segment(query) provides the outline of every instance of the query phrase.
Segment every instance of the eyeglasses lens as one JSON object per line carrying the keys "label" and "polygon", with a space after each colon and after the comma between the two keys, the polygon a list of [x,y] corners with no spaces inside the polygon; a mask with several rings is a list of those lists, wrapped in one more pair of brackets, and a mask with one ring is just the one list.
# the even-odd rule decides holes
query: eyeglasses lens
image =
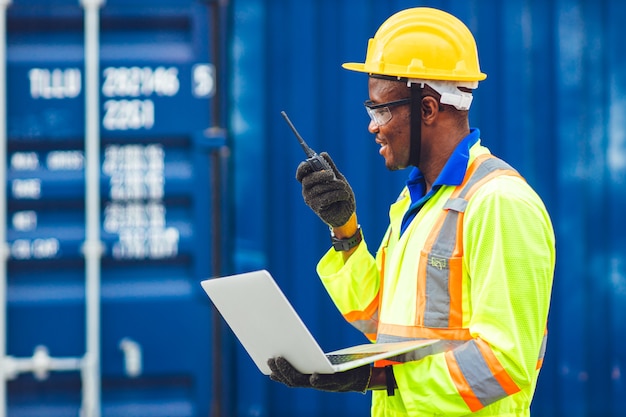
{"label": "eyeglasses lens", "polygon": [[391,120],[392,116],[390,109],[387,107],[382,107],[373,109],[366,106],[366,110],[371,119],[375,124],[379,126],[383,126]]}

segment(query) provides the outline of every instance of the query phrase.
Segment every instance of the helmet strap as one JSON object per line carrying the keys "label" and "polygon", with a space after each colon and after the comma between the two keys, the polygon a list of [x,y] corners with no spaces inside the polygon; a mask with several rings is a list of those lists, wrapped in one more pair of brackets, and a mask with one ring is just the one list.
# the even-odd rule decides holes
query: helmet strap
{"label": "helmet strap", "polygon": [[423,95],[424,83],[411,83],[411,105],[410,128],[409,165],[415,166],[417,167],[420,161],[421,145],[421,136],[422,114],[421,106]]}

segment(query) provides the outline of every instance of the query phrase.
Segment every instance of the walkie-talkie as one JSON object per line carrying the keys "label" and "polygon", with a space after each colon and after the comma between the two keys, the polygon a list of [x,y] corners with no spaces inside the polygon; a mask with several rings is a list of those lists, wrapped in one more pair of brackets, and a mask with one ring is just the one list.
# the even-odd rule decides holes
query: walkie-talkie
{"label": "walkie-talkie", "polygon": [[281,114],[289,125],[291,129],[297,138],[307,157],[306,161],[311,167],[314,171],[329,170],[333,172],[332,168],[327,161],[308,146],[297,130],[284,111],[281,111]]}

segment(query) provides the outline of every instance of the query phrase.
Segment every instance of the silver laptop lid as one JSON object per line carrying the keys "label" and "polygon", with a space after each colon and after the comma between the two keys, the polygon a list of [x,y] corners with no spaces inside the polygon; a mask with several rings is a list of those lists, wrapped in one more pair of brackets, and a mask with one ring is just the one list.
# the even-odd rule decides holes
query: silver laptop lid
{"label": "silver laptop lid", "polygon": [[226,277],[209,279],[201,283],[208,296],[262,373],[268,376],[271,372],[266,362],[269,358],[283,356],[303,373],[321,372],[326,373],[334,373],[333,368],[326,358],[322,350],[267,270],[260,270]]}

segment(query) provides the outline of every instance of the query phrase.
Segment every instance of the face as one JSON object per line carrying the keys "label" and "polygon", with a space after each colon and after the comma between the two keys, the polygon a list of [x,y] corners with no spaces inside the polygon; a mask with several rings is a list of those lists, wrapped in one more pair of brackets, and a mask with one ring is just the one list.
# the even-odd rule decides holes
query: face
{"label": "face", "polygon": [[[389,107],[392,116],[390,120],[381,126],[377,125],[374,121],[370,121],[368,129],[371,133],[375,135],[375,142],[380,145],[379,154],[384,157],[386,167],[390,170],[399,170],[407,167],[409,162],[410,148],[410,103],[402,105]],[[374,105],[384,103],[390,102],[410,97],[410,89],[404,84],[399,82],[379,79],[370,77],[368,82],[369,96]]]}

